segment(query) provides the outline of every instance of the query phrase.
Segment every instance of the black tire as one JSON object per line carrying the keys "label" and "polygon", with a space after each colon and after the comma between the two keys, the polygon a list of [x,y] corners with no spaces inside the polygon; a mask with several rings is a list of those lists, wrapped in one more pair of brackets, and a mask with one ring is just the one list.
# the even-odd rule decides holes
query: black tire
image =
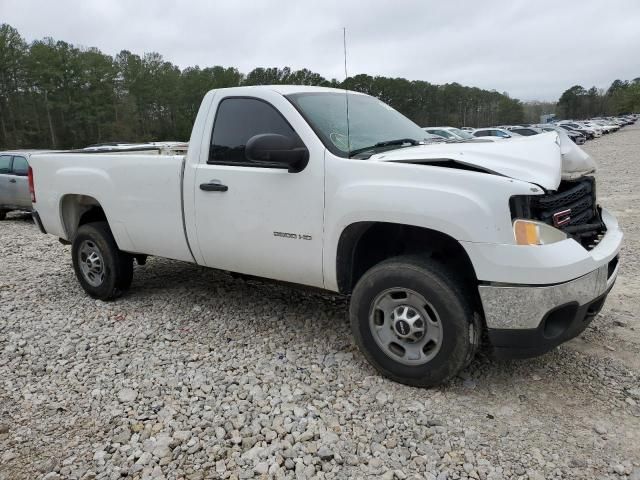
{"label": "black tire", "polygon": [[[133,259],[130,254],[120,251],[106,222],[94,222],[80,226],[72,244],[72,253],[73,267],[77,278],[83,288],[91,297],[103,300],[110,300],[118,297],[131,286],[133,275]],[[85,276],[81,267],[81,258],[80,249],[86,244],[90,245],[98,251],[102,258],[103,277],[101,281],[94,279],[94,285]],[[96,286],[95,282],[100,282]]]}
{"label": "black tire", "polygon": [[5,220],[7,212],[6,210],[0,210],[0,221]]}
{"label": "black tire", "polygon": [[[464,284],[454,273],[441,264],[432,259],[419,256],[402,256],[386,260],[373,267],[364,274],[357,284],[353,292],[350,305],[350,317],[352,333],[359,348],[370,363],[384,375],[400,383],[420,387],[431,387],[445,383],[471,362],[475,354],[479,341],[479,317],[474,314],[470,300],[463,294]],[[417,293],[428,301],[428,310],[438,316],[440,327],[440,339],[432,357],[420,365],[408,365],[391,356],[393,352],[388,353],[376,341],[370,321],[376,299],[386,292],[395,289],[406,289]],[[392,328],[391,335],[398,335]]]}

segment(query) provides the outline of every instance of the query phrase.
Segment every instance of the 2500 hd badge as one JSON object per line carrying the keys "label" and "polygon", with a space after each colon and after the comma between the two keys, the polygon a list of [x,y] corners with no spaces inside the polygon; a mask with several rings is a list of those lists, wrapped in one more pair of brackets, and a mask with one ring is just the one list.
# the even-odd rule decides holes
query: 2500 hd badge
{"label": "2500 hd badge", "polygon": [[273,232],[274,237],[280,237],[293,239],[306,240],[312,240],[312,236],[307,234],[299,234],[283,232]]}

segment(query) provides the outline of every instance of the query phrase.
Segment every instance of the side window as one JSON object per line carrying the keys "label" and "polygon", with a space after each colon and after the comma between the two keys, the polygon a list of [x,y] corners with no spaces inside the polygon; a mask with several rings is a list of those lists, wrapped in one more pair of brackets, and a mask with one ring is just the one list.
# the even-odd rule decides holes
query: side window
{"label": "side window", "polygon": [[487,136],[487,132],[485,131],[478,131],[473,133],[473,135],[477,137],[482,137]]}
{"label": "side window", "polygon": [[[261,100],[249,98],[226,98],[219,105],[214,124],[209,154],[208,163],[238,164],[251,167],[252,163],[245,155],[245,147],[249,139],[255,135],[269,133],[278,134],[292,138],[302,146],[302,141],[280,113],[271,105]],[[255,163],[255,166],[269,166],[262,163]]]}
{"label": "side window", "polygon": [[506,133],[501,131],[495,130],[494,133],[495,135],[500,137],[503,138],[508,138],[511,136],[507,134]]}
{"label": "side window", "polygon": [[0,174],[6,174],[10,173],[11,163],[11,156],[9,155],[0,155]]}
{"label": "side window", "polygon": [[12,170],[14,175],[24,176],[28,176],[28,164],[25,158],[16,156],[13,159],[13,166]]}

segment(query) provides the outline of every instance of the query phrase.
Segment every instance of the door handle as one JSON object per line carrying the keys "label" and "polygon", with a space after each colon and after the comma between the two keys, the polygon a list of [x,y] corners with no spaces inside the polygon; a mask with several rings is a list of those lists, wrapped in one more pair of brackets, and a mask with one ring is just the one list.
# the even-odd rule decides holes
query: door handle
{"label": "door handle", "polygon": [[14,179],[10,179],[9,182],[12,183],[16,183],[16,180]]}
{"label": "door handle", "polygon": [[208,183],[204,183],[200,184],[200,189],[204,191],[215,191],[224,192],[228,191],[228,186],[222,184],[220,183],[210,182]]}

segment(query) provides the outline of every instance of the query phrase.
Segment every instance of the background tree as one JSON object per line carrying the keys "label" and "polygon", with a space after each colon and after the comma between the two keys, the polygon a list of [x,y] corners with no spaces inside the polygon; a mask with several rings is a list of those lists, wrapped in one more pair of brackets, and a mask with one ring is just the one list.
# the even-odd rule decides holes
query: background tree
{"label": "background tree", "polygon": [[561,116],[565,118],[581,118],[584,108],[583,108],[587,94],[586,90],[581,85],[577,85],[570,88],[563,93],[558,102],[558,109]]}
{"label": "background tree", "polygon": [[557,111],[561,118],[578,119],[584,119],[599,116],[608,116],[640,112],[640,79],[636,78],[632,81],[614,80],[606,91],[591,87],[588,91],[579,85],[571,87],[563,93],[558,102]]}
{"label": "background tree", "polygon": [[[0,148],[76,148],[103,142],[135,142],[157,140],[188,140],[202,98],[208,90],[243,85],[288,84],[328,86],[354,90],[376,96],[420,125],[484,126],[538,121],[540,113],[550,113],[554,105],[550,103],[522,103],[506,94],[453,83],[437,85],[428,82],[359,74],[342,81],[330,80],[308,69],[293,70],[288,67],[258,67],[245,75],[233,67],[214,66],[203,68],[197,66],[180,69],[155,52],[139,55],[125,49],[112,57],[94,48],[82,49],[65,42],[47,38],[27,43],[13,27],[4,23],[0,28]],[[575,86],[564,92],[557,105],[557,112],[566,119],[640,111],[640,76],[632,81],[615,80],[606,91]]]}
{"label": "background tree", "polygon": [[539,123],[542,115],[554,114],[558,113],[556,112],[557,106],[556,102],[550,102],[532,101],[523,103],[524,121],[525,123],[534,124]]}
{"label": "background tree", "polygon": [[23,99],[21,93],[26,85],[24,63],[28,47],[15,28],[3,23],[0,27],[0,110],[0,144],[19,144],[23,141],[21,127],[27,119],[23,117]]}

